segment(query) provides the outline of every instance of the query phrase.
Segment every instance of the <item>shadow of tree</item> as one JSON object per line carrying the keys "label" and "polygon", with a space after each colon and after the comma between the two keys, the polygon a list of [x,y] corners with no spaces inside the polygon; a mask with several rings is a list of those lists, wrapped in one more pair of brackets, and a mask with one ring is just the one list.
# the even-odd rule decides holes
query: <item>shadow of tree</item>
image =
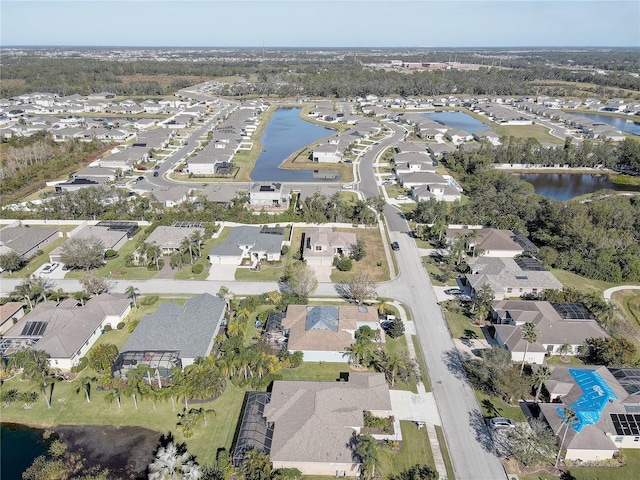
{"label": "shadow of tree", "polygon": [[492,437],[486,424],[485,419],[481,412],[477,410],[474,410],[469,413],[469,424],[472,428],[475,434],[476,439],[485,451],[495,453]]}
{"label": "shadow of tree", "polygon": [[448,369],[459,379],[467,380],[467,376],[462,363],[462,359],[459,352],[455,349],[444,351],[443,356],[443,360]]}
{"label": "shadow of tree", "polygon": [[476,332],[472,330],[468,329],[465,329],[464,332],[464,337],[467,339],[472,339],[470,340],[477,339],[478,339],[478,336]]}
{"label": "shadow of tree", "polygon": [[486,399],[482,400],[482,405],[487,412],[492,415],[499,416],[501,415],[501,412],[498,410],[490,399]]}
{"label": "shadow of tree", "polygon": [[335,289],[338,295],[346,300],[351,301],[352,299],[350,289],[348,284],[346,283],[336,283],[335,285]]}

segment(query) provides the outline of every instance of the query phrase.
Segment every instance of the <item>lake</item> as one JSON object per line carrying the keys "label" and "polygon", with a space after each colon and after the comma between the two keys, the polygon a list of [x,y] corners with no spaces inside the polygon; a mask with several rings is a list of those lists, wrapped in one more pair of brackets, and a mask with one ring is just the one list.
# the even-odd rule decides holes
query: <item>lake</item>
{"label": "lake", "polygon": [[584,113],[577,113],[577,115],[586,117],[612,126],[617,130],[640,136],[640,121],[640,117],[636,116],[635,119],[638,123],[634,123],[633,119],[627,119],[619,117],[598,114]]}
{"label": "lake", "polygon": [[462,130],[471,134],[482,131],[490,130],[491,127],[465,113],[456,111],[455,112],[441,111],[440,112],[422,113],[421,115],[429,119],[434,120],[449,127]]}
{"label": "lake", "polygon": [[575,197],[605,189],[619,191],[640,191],[640,187],[615,184],[605,175],[599,174],[544,173],[526,173],[524,174],[517,174],[520,178],[534,185],[535,192],[543,196],[561,201],[568,200]]}
{"label": "lake", "polygon": [[16,424],[0,423],[0,478],[9,480],[14,479],[20,479],[22,474],[33,462],[36,457],[45,453],[48,448],[48,442],[45,442],[42,436],[43,430]]}
{"label": "lake", "polygon": [[263,147],[263,151],[258,158],[255,166],[250,175],[251,179],[257,181],[297,181],[302,182],[321,181],[322,179],[311,170],[293,170],[280,168],[280,164],[291,155],[308,145],[321,139],[333,135],[336,131],[302,120],[299,115],[301,108],[280,108],[275,111],[260,140]]}

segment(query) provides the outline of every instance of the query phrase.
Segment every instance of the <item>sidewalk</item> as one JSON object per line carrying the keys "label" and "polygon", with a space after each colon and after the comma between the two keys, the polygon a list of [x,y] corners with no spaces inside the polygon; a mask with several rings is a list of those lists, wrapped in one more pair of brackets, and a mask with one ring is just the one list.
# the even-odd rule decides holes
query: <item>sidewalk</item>
{"label": "sidewalk", "polygon": [[[412,414],[410,419],[414,418],[418,421],[424,421],[430,443],[436,469],[438,473],[438,479],[445,480],[448,478],[446,468],[442,454],[441,447],[436,432],[435,425],[441,425],[439,413],[434,399],[432,394],[427,392],[423,383],[420,380],[417,384],[418,395],[412,394],[410,399]],[[400,312],[400,316],[405,326],[405,337],[410,358],[417,361],[417,357],[412,337],[416,334],[413,322],[408,320],[404,309],[400,303],[396,302],[389,302]],[[415,407],[425,409],[429,411],[416,412]]]}

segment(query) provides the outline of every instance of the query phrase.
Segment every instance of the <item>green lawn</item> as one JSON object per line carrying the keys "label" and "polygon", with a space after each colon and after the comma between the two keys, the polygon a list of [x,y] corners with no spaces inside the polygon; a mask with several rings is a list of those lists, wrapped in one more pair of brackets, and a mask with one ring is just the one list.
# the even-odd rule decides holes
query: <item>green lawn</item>
{"label": "green lawn", "polygon": [[402,445],[399,452],[392,451],[390,447],[382,445],[378,448],[380,463],[377,473],[383,478],[387,478],[390,474],[397,474],[407,469],[416,464],[426,464],[435,469],[435,466],[426,428],[418,430],[415,422],[405,421],[401,421]]}
{"label": "green lawn", "polygon": [[283,274],[284,270],[284,266],[273,267],[262,265],[260,271],[253,271],[249,268],[238,268],[235,273],[235,281],[279,281]]}
{"label": "green lawn", "polygon": [[430,393],[431,389],[426,364],[424,360],[417,336],[412,336],[412,340],[416,354],[418,363],[420,368],[421,378],[426,391]]}
{"label": "green lawn", "polygon": [[[398,355],[404,352],[408,352],[407,347],[406,339],[404,335],[403,335],[398,338],[394,339],[387,336],[385,344],[385,350],[390,354]],[[397,379],[395,386],[396,389],[401,390],[408,390],[414,393],[418,394],[416,382],[412,381],[408,383],[402,382]],[[422,373],[424,365],[420,365],[419,360],[418,363]]]}
{"label": "green lawn", "polygon": [[501,398],[481,392],[477,390],[474,390],[484,416],[489,417],[493,417],[500,416],[512,419],[517,422],[523,422],[527,420],[519,405],[512,406],[505,403]]}
{"label": "green lawn", "polygon": [[358,261],[353,261],[353,266],[350,272],[342,272],[334,268],[330,277],[333,282],[349,282],[357,272],[366,272],[377,282],[390,280],[390,275],[389,268],[380,231],[377,227],[371,228],[345,229],[339,228],[334,230],[341,232],[348,232],[356,234],[358,240],[364,241],[366,254],[362,260]]}
{"label": "green lawn", "polygon": [[283,380],[295,380],[318,381],[335,381],[339,379],[341,373],[350,371],[348,364],[344,363],[316,362],[304,362],[299,367],[291,369],[281,369],[276,376]]}
{"label": "green lawn", "polygon": [[21,270],[11,273],[5,272],[2,275],[3,278],[27,278],[43,265],[49,261],[49,254],[66,240],[66,237],[61,237],[56,239],[51,243],[42,249],[43,253],[42,254],[32,258]]}
{"label": "green lawn", "polygon": [[569,361],[564,361],[560,355],[553,355],[545,360],[545,363],[552,365],[560,365],[577,366],[581,366],[585,364],[578,358],[574,356],[567,356],[565,359]]}
{"label": "green lawn", "polygon": [[[217,447],[230,448],[241,409],[244,392],[229,383],[224,394],[213,402],[196,405],[208,409],[213,409],[217,415],[209,419],[207,428],[202,424],[195,429],[193,437],[185,440],[176,429],[177,415],[179,406],[172,412],[171,402],[157,402],[155,410],[151,399],[141,399],[137,411],[131,398],[122,398],[122,408],[118,408],[117,402],[110,404],[105,401],[106,392],[93,390],[91,403],[87,403],[83,395],[74,394],[74,389],[78,384],[78,380],[70,382],[55,383],[51,408],[47,409],[42,396],[30,409],[24,410],[21,404],[15,404],[2,410],[2,421],[42,426],[67,425],[90,425],[139,426],[165,433],[169,431],[176,432],[177,441],[186,441],[189,451],[196,455],[202,462],[213,461]],[[14,378],[4,383],[0,389],[16,388],[21,391],[30,391],[29,384]]]}
{"label": "green lawn", "polygon": [[565,288],[568,287],[574,288],[580,291],[589,293],[594,292],[601,292],[618,284],[586,278],[565,270],[554,269],[550,269],[554,276],[562,283]]}
{"label": "green lawn", "polygon": [[497,126],[497,125],[492,128],[499,135],[508,137],[510,136],[518,138],[533,138],[542,143],[563,144],[562,140],[556,137],[552,136],[547,128],[540,125],[517,125]]}
{"label": "green lawn", "polygon": [[436,425],[435,427],[437,436],[445,466],[448,478],[453,479],[455,478],[453,466],[451,460],[449,453],[443,430],[441,427]]}
{"label": "green lawn", "polygon": [[461,313],[458,312],[454,305],[453,305],[448,302],[457,302],[454,300],[443,303],[443,310],[451,335],[455,338],[484,338],[484,335],[480,327],[471,323],[470,319]]}

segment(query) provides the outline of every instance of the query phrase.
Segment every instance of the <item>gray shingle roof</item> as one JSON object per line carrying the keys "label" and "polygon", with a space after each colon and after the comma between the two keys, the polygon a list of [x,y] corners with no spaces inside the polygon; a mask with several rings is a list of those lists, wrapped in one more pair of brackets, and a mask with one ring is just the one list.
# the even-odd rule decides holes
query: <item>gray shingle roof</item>
{"label": "gray shingle roof", "polygon": [[283,238],[281,235],[261,233],[261,227],[241,226],[232,228],[224,244],[220,245],[214,245],[209,252],[209,256],[240,256],[243,252],[239,245],[251,246],[250,251],[276,254],[281,251]]}
{"label": "gray shingle roof", "polygon": [[58,229],[54,227],[19,227],[6,227],[0,230],[0,244],[1,244],[11,249],[20,255],[25,254],[52,236],[58,234]]}
{"label": "gray shingle roof", "polygon": [[123,347],[121,352],[134,351],[179,351],[180,358],[194,358],[208,355],[214,338],[217,333],[225,311],[225,300],[210,294],[206,293],[190,298],[182,307],[172,302],[160,305],[155,313],[144,316]]}

